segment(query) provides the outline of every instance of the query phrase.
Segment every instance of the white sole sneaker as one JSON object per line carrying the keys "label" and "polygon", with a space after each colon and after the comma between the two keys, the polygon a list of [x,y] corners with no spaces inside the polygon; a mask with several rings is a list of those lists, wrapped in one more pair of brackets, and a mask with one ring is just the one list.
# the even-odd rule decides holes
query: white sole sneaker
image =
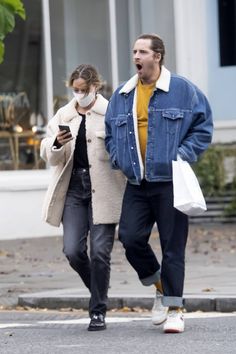
{"label": "white sole sneaker", "polygon": [[164,307],[162,304],[162,298],[163,296],[157,289],[156,293],[152,310],[152,321],[153,325],[159,325],[163,323],[167,318],[168,311],[168,307]]}
{"label": "white sole sneaker", "polygon": [[183,333],[184,331],[184,320],[183,315],[181,311],[177,311],[171,310],[173,311],[169,311],[168,314],[166,322],[164,324],[163,329],[164,333]]}

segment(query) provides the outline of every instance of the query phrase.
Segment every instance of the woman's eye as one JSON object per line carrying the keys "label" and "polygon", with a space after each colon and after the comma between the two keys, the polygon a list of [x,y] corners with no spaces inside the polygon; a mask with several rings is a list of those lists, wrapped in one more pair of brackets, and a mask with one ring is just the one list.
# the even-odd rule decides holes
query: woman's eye
{"label": "woman's eye", "polygon": [[74,92],[80,94],[85,94],[85,92],[87,91],[83,90],[74,89]]}

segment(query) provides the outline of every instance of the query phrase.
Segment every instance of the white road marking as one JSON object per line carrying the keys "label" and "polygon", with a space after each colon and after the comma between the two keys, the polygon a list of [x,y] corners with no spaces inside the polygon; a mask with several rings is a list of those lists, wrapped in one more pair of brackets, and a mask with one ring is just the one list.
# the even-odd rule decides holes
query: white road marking
{"label": "white road marking", "polygon": [[236,312],[229,313],[215,312],[199,312],[201,311],[197,312],[184,313],[184,317],[185,319],[202,318],[212,318],[225,317],[229,317],[236,316]]}
{"label": "white road marking", "polygon": [[32,325],[32,324],[16,323],[5,323],[7,324],[0,323],[0,329],[7,328],[23,327],[31,327]]}
{"label": "white road marking", "polygon": [[[109,323],[120,323],[136,321],[149,320],[150,320],[150,317],[106,317],[106,322]],[[64,320],[44,321],[40,321],[37,323],[44,324],[87,324],[91,321],[90,320],[89,318],[80,318],[82,319]]]}
{"label": "white road marking", "polygon": [[87,345],[88,346],[78,344],[74,344],[70,345],[66,344],[67,345],[57,345],[54,347],[59,348],[68,348],[66,349],[71,348],[86,348],[91,347],[91,344]]}
{"label": "white road marking", "polygon": [[[0,323],[0,329],[7,328],[26,327],[30,327],[38,325],[71,325],[88,324],[90,320],[89,318],[77,318],[79,319],[61,320],[54,320],[36,321],[29,323]],[[230,313],[208,312],[196,312],[192,313],[185,313],[183,317],[187,320],[189,319],[200,318],[209,318],[232,317],[236,317],[236,312]],[[148,316],[132,317],[127,316],[125,317],[106,317],[106,323],[126,323],[136,321],[150,321],[152,316]]]}

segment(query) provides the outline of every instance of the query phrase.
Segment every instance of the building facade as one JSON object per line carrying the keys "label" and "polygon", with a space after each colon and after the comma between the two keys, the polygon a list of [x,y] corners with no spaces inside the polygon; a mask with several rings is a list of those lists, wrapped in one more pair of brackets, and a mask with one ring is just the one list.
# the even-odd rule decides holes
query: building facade
{"label": "building facade", "polygon": [[15,30],[7,36],[5,43],[6,50],[4,63],[0,65],[0,211],[3,216],[0,220],[1,238],[45,236],[62,234],[60,229],[50,227],[41,221],[41,206],[51,172],[39,157],[40,140],[48,120],[52,117],[56,110],[72,97],[71,92],[66,86],[67,79],[76,66],[82,63],[89,63],[96,66],[104,80],[103,94],[108,98],[117,86],[134,74],[135,68],[132,63],[132,48],[135,38],[142,33],[157,33],[163,38],[166,46],[165,66],[170,70],[186,77],[198,85],[209,99],[213,112],[215,129],[213,141],[223,143],[235,142],[236,137],[236,113],[234,104],[236,100],[236,91],[234,87],[236,80],[236,0],[77,0],[23,0],[26,10],[27,18],[25,22],[17,18]]}

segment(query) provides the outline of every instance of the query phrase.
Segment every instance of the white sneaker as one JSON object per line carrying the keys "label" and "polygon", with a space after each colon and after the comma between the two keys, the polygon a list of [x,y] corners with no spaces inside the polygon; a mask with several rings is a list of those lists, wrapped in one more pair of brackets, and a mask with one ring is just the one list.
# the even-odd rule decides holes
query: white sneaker
{"label": "white sneaker", "polygon": [[154,325],[158,325],[162,323],[166,320],[168,312],[168,307],[164,307],[162,304],[162,299],[163,295],[157,290],[156,289],[156,293],[152,310],[152,322]]}
{"label": "white sneaker", "polygon": [[165,333],[180,333],[184,332],[184,319],[183,314],[181,310],[172,310],[168,312],[168,314],[167,319],[164,325],[163,329]]}

